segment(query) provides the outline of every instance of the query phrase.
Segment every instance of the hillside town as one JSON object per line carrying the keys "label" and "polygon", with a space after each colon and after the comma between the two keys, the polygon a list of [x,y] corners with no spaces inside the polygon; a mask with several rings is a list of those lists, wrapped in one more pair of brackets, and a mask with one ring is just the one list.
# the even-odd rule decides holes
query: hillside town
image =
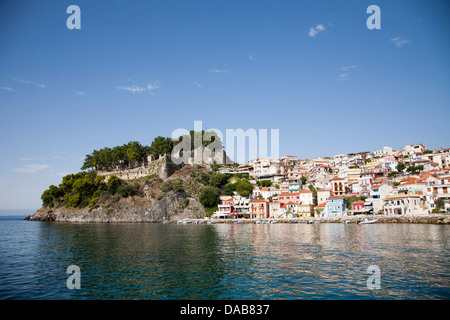
{"label": "hillside town", "polygon": [[434,213],[450,213],[450,148],[442,148],[429,151],[424,144],[413,144],[397,150],[387,146],[377,150],[352,154],[345,154],[313,159],[300,159],[296,156],[283,156],[279,159],[252,159],[246,164],[220,167],[219,171],[224,174],[248,174],[254,187],[249,197],[242,197],[235,192],[233,196],[221,196],[221,203],[212,218],[252,218],[257,219],[274,218],[315,217],[336,217],[362,214],[369,215],[428,215]]}

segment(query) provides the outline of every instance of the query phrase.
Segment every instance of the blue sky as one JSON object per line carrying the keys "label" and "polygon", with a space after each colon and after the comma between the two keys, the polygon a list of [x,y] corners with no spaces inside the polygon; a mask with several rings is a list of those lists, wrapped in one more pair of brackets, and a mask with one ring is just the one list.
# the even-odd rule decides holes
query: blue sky
{"label": "blue sky", "polygon": [[[44,1],[3,1],[0,5],[0,182],[0,209],[38,208],[41,204],[40,195],[51,184],[59,185],[62,175],[79,171],[85,155],[105,146],[111,147],[135,140],[148,145],[157,135],[168,136],[177,128],[193,129],[194,120],[202,120],[204,129],[280,129],[280,152],[305,158],[371,150],[387,146],[398,148],[411,143],[424,143],[430,148],[449,147],[450,83],[448,5],[446,1],[371,1],[357,0],[335,1],[189,1],[111,1]],[[376,3],[381,9],[381,30],[370,30],[366,27],[367,7]],[[68,30],[66,8],[73,3],[81,7],[81,30]]]}

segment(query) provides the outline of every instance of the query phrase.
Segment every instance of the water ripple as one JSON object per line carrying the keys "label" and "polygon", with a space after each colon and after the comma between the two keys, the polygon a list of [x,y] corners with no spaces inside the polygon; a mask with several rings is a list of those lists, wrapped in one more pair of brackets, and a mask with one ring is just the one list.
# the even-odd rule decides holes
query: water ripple
{"label": "water ripple", "polygon": [[[311,225],[292,224],[262,225],[171,225],[149,224],[89,224],[47,223],[23,221],[0,221],[0,299],[450,299],[448,238],[449,226],[435,225],[384,224],[365,226],[329,224]],[[81,290],[68,290],[66,268],[73,263],[81,268]],[[369,276],[366,272],[369,265],[378,265],[381,271],[381,290],[369,290],[365,284]]]}

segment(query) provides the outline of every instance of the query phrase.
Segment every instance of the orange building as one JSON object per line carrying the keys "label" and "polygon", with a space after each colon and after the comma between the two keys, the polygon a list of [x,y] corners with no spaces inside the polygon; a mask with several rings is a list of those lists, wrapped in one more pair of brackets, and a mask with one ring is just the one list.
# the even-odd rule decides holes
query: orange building
{"label": "orange building", "polygon": [[269,201],[267,200],[251,200],[250,203],[250,214],[251,218],[258,218],[260,219],[269,218]]}

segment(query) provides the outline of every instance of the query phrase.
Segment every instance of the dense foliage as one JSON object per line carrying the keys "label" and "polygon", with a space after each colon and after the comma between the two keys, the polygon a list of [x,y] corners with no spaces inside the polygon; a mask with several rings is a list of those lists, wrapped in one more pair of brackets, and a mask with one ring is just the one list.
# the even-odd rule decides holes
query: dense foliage
{"label": "dense foliage", "polygon": [[249,196],[253,189],[253,186],[247,179],[243,178],[238,178],[235,183],[231,183],[226,185],[223,191],[223,194],[226,195],[232,196],[234,193],[235,190],[240,196],[245,197],[249,197]]}
{"label": "dense foliage", "polygon": [[212,208],[216,206],[220,203],[220,198],[219,193],[216,189],[209,187],[207,187],[202,189],[199,198],[199,202],[206,208]]}
{"label": "dense foliage", "polygon": [[76,174],[70,174],[63,177],[62,182],[58,187],[51,185],[48,189],[44,191],[41,197],[44,206],[52,207],[55,205],[59,205],[63,204],[67,207],[85,207],[89,205],[94,205],[99,201],[101,196],[109,194],[114,195],[118,194],[123,197],[127,197],[133,194],[133,188],[129,185],[125,183],[116,176],[110,176],[105,183],[105,176],[97,176],[95,171],[90,171],[88,172],[80,172]]}
{"label": "dense foliage", "polygon": [[221,187],[227,183],[229,179],[228,175],[217,172],[209,172],[207,173],[202,170],[200,166],[196,165],[194,165],[194,166],[190,173],[190,177],[194,179],[196,181],[204,185],[209,186],[217,187],[217,188]]}
{"label": "dense foliage", "polygon": [[[190,139],[191,147],[192,151],[194,148],[194,138],[196,133],[192,129],[189,136],[182,136],[175,140],[175,141],[168,137],[159,136],[154,139],[150,146],[145,146],[136,141],[132,141],[126,144],[112,148],[106,147],[99,150],[95,150],[90,154],[86,156],[81,170],[86,170],[90,169],[99,170],[108,170],[132,168],[145,164],[147,156],[153,155],[155,159],[158,159],[160,155],[169,154],[172,152],[174,146],[186,138]],[[202,140],[202,145],[206,146],[215,141],[220,141],[219,137],[215,132],[202,130],[201,136]]]}
{"label": "dense foliage", "polygon": [[134,141],[123,145],[112,148],[106,147],[99,150],[94,150],[92,154],[86,156],[81,170],[91,169],[100,170],[112,170],[116,168],[121,168],[121,169],[129,167],[137,166],[145,161],[146,156],[151,153],[149,146],[143,146],[138,142]]}

